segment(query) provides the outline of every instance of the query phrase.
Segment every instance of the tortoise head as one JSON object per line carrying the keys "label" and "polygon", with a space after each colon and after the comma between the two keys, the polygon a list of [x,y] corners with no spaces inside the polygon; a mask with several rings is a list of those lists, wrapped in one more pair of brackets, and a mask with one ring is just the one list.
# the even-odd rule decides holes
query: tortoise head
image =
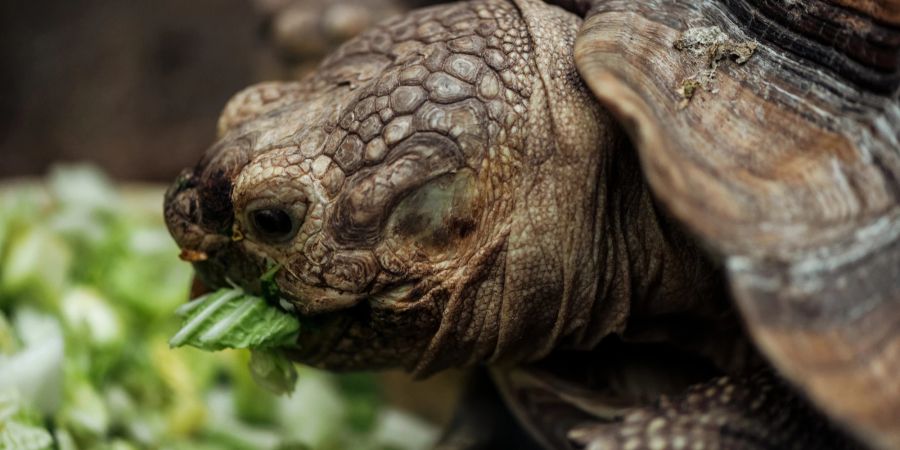
{"label": "tortoise head", "polygon": [[[598,271],[592,240],[599,165],[595,146],[618,136],[581,85],[567,50],[581,20],[558,9],[551,10],[554,32],[536,46],[516,8],[505,2],[485,1],[423,9],[377,27],[344,45],[310,77],[299,83],[268,83],[250,88],[235,96],[226,107],[219,124],[219,139],[197,166],[184,172],[166,195],[165,214],[170,231],[207,286],[223,286],[229,281],[258,292],[260,275],[275,264],[279,267],[274,280],[294,311],[321,323],[318,331],[302,337],[296,359],[332,369],[368,369],[400,366],[424,374],[447,366],[539,357],[571,331],[561,325],[591,309],[577,303],[593,290]],[[542,76],[559,77],[553,88],[545,86]],[[562,260],[587,261],[574,270]]]}

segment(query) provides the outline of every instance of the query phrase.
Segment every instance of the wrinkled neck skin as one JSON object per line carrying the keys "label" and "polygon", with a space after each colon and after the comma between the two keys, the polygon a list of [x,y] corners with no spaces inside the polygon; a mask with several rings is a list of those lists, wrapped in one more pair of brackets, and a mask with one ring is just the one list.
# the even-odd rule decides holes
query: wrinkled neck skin
{"label": "wrinkled neck skin", "polygon": [[620,127],[596,102],[577,76],[571,48],[580,20],[561,10],[536,1],[520,0],[515,3],[523,17],[535,47],[532,55],[537,74],[529,106],[523,170],[528,172],[514,194],[515,209],[504,233],[504,240],[488,259],[490,269],[468,294],[453,298],[444,310],[441,327],[414,370],[424,375],[450,361],[481,362],[506,365],[541,359],[555,349],[591,350],[605,337],[616,333],[639,341],[668,339],[671,318],[694,315],[714,318],[724,310],[721,285],[713,267],[694,243],[668,222],[654,204],[635,154]]}

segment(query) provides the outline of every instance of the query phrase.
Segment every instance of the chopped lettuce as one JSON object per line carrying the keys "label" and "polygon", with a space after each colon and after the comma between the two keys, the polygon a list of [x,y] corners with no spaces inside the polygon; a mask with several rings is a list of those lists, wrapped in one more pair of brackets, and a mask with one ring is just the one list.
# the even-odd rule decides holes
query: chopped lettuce
{"label": "chopped lettuce", "polygon": [[183,318],[182,328],[168,341],[172,348],[187,345],[210,351],[226,349],[252,349],[249,367],[253,378],[259,385],[276,394],[292,393],[297,380],[297,373],[292,362],[279,352],[276,348],[294,346],[301,325],[296,317],[270,305],[261,298],[247,294],[240,288],[226,288],[211,293],[185,304],[175,312]]}
{"label": "chopped lettuce", "polygon": [[28,425],[15,421],[10,421],[0,426],[0,448],[6,449],[27,450],[39,450],[51,448],[52,440],[51,435],[44,429],[38,426]]}
{"label": "chopped lettuce", "polygon": [[64,343],[61,327],[55,318],[30,309],[23,308],[17,312],[13,322],[13,327],[22,345],[18,352],[7,355],[0,355],[0,391],[14,391],[31,407],[45,413],[53,411],[59,406],[61,399],[61,385],[63,374]]}
{"label": "chopped lettuce", "polygon": [[[430,448],[436,435],[433,425],[407,420],[398,428],[395,411],[386,405],[372,375],[335,375],[292,364],[276,349],[293,345],[302,329],[295,318],[280,310],[274,267],[261,278],[263,300],[236,290],[220,291],[187,304],[192,268],[177,258],[178,249],[166,231],[160,211],[163,188],[122,189],[88,165],[56,168],[46,182],[0,185],[0,449],[35,450],[49,448],[64,450],[137,449],[208,450],[225,448],[333,450],[349,448],[367,450]],[[181,305],[182,327],[171,315]]]}
{"label": "chopped lettuce", "polygon": [[23,407],[22,400],[12,391],[0,391],[0,449],[33,450],[49,449],[53,441],[52,437],[48,431],[41,427],[39,418],[32,412]]}
{"label": "chopped lettuce", "polygon": [[0,356],[11,354],[17,350],[19,345],[18,340],[11,326],[2,311],[0,311]]}
{"label": "chopped lettuce", "polygon": [[66,289],[67,277],[73,259],[71,250],[61,238],[45,227],[33,226],[13,235],[6,249],[4,261],[0,265],[0,289],[7,295],[0,297],[0,305],[4,305],[4,297],[10,301],[36,301],[46,306],[53,306],[55,299]]}
{"label": "chopped lettuce", "polygon": [[249,367],[254,380],[261,386],[276,394],[288,394],[292,392],[296,384],[297,378],[297,372],[292,362],[282,354],[274,350],[262,350],[258,349],[251,352],[251,356]]}
{"label": "chopped lettuce", "polygon": [[86,287],[76,287],[69,290],[61,299],[61,313],[67,325],[77,332],[89,337],[92,343],[100,345],[119,342],[123,339],[124,327],[120,319],[107,300],[102,297],[96,290]]}
{"label": "chopped lettuce", "polygon": [[247,294],[239,288],[218,290],[186,304],[177,310],[176,314],[184,318],[182,328],[169,340],[172,347],[188,345],[205,350],[213,351],[229,348],[250,348],[254,349],[292,345],[296,340],[300,325],[296,317],[269,305],[261,298]]}
{"label": "chopped lettuce", "polygon": [[59,421],[75,435],[85,441],[96,441],[101,439],[110,431],[111,416],[106,403],[96,387],[91,384],[87,379],[74,379],[70,381],[65,404],[59,414]]}

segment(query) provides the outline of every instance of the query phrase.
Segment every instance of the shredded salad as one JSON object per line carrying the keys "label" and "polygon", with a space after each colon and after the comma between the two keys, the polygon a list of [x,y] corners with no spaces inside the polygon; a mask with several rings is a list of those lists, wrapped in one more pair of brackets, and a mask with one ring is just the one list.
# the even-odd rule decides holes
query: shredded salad
{"label": "shredded salad", "polygon": [[334,375],[290,363],[276,349],[294,342],[302,328],[297,319],[265,301],[235,288],[221,289],[186,304],[192,268],[177,259],[178,250],[166,231],[160,214],[162,193],[160,188],[124,189],[116,187],[100,172],[88,166],[57,167],[43,182],[9,183],[0,190],[0,450],[75,449],[411,449],[430,448],[435,438],[434,427],[383,402],[374,376],[366,374]]}

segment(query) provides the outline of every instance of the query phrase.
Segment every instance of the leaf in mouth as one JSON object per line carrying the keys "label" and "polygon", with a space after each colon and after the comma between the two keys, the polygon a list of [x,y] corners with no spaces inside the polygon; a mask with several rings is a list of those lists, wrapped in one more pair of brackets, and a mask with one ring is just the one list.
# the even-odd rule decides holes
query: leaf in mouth
{"label": "leaf in mouth", "polygon": [[261,349],[281,347],[294,345],[300,328],[300,323],[296,317],[268,304],[264,299],[248,294],[239,288],[225,288],[203,296],[184,305],[175,312],[183,318],[182,328],[168,341],[172,348],[187,345],[210,351],[215,351],[227,348],[244,348]]}

